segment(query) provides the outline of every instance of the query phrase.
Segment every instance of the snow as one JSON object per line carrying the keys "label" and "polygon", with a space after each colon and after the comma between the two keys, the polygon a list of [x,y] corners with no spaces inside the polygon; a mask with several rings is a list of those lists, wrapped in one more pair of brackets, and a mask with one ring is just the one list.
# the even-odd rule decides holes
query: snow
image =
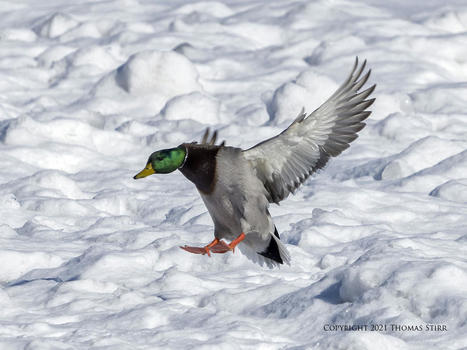
{"label": "snow", "polygon": [[290,123],[290,116],[298,113],[296,107],[301,106],[308,111],[312,111],[316,105],[325,102],[328,97],[328,91],[335,91],[339,86],[328,78],[320,76],[311,71],[307,70],[300,74],[295,81],[286,83],[279,87],[274,93],[273,98],[269,106],[269,112],[271,115],[271,122],[275,124],[283,124],[285,129]]}
{"label": "snow", "polygon": [[[75,1],[51,0],[47,1],[2,1],[0,35],[0,349],[27,350],[70,349],[463,349],[467,348],[467,118],[467,4],[462,0],[413,2],[401,1],[229,1]],[[153,151],[200,139],[207,127],[219,130],[219,138],[229,145],[247,148],[282,131],[304,107],[310,112],[319,106],[347,76],[356,56],[367,61],[373,73],[368,84],[377,83],[373,112],[359,136],[348,149],[279,206],[270,207],[276,226],[293,259],[291,265],[271,270],[254,264],[239,253],[205,257],[186,253],[178,246],[206,244],[212,240],[212,222],[195,188],[179,173],[133,181]],[[325,325],[384,325],[385,331],[325,331]],[[400,326],[421,326],[423,330],[402,330]]]}
{"label": "snow", "polygon": [[161,112],[161,115],[168,120],[174,120],[189,119],[203,123],[216,124],[220,122],[219,118],[220,110],[220,102],[215,99],[203,94],[199,92],[193,92],[191,93],[177,96],[169,100]]}

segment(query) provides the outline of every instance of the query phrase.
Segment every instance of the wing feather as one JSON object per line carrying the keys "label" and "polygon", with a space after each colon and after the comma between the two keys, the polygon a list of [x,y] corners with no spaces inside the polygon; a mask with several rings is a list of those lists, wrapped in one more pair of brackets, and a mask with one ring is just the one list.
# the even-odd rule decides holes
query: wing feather
{"label": "wing feather", "polygon": [[262,142],[247,150],[243,151],[245,158],[249,161],[258,177],[264,184],[270,202],[278,203],[294,191],[313,173],[325,166],[330,157],[336,156],[349,147],[350,143],[358,137],[357,133],[366,125],[362,122],[372,113],[366,109],[372,105],[375,99],[366,99],[374,92],[376,84],[363,91],[359,92],[370,76],[371,70],[362,75],[366,66],[366,59],[360,66],[357,58],[350,74],[343,84],[337,89],[331,97],[312,113],[307,115],[303,109],[288,128],[278,135]]}
{"label": "wing feather", "polygon": [[[207,128],[204,133],[200,144],[203,144],[210,145],[214,146],[216,143],[218,132],[217,130],[214,131],[212,135],[210,135],[210,128]],[[225,141],[223,141],[218,145],[222,147],[225,146]],[[208,138],[211,137],[210,139]]]}

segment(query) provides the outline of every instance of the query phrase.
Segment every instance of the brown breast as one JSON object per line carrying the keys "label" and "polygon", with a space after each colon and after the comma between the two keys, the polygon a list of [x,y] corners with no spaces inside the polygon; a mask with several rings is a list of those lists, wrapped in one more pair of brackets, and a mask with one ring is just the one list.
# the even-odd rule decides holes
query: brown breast
{"label": "brown breast", "polygon": [[179,168],[183,175],[196,185],[197,189],[205,194],[209,194],[214,190],[216,178],[216,157],[221,146],[203,144],[185,143],[180,146],[186,148],[187,154],[185,162],[183,166]]}

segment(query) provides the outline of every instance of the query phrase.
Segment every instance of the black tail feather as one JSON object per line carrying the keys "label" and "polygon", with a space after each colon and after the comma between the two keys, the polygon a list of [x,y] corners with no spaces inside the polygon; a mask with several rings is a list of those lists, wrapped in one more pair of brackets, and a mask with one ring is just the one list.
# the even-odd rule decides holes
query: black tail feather
{"label": "black tail feather", "polygon": [[274,235],[279,239],[280,239],[280,236],[278,232],[276,227],[274,227],[275,229]]}
{"label": "black tail feather", "polygon": [[[270,241],[268,246],[264,252],[258,252],[258,254],[275,261],[279,263],[279,264],[283,264],[283,261],[280,255],[278,245],[275,239],[271,236]],[[275,230],[274,235],[279,239],[281,238],[280,237],[277,231],[277,229],[275,226]]]}

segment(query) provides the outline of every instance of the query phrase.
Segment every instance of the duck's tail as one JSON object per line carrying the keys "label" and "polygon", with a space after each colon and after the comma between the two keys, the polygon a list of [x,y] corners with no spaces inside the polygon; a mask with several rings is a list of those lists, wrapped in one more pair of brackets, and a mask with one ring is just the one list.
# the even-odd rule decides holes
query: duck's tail
{"label": "duck's tail", "polygon": [[268,246],[265,251],[257,253],[264,257],[274,261],[279,264],[284,264],[284,262],[290,265],[290,256],[287,250],[280,240],[280,236],[279,235],[276,227],[274,227],[275,230],[274,235],[271,235],[270,241]]}
{"label": "duck's tail", "polygon": [[267,247],[264,251],[260,252],[253,250],[253,248],[247,245],[238,245],[243,254],[248,258],[254,262],[260,264],[261,266],[266,265],[270,268],[274,268],[283,264],[287,264],[290,265],[290,255],[287,249],[281,241],[278,233],[276,228],[275,228],[274,234],[270,234],[270,241]]}

